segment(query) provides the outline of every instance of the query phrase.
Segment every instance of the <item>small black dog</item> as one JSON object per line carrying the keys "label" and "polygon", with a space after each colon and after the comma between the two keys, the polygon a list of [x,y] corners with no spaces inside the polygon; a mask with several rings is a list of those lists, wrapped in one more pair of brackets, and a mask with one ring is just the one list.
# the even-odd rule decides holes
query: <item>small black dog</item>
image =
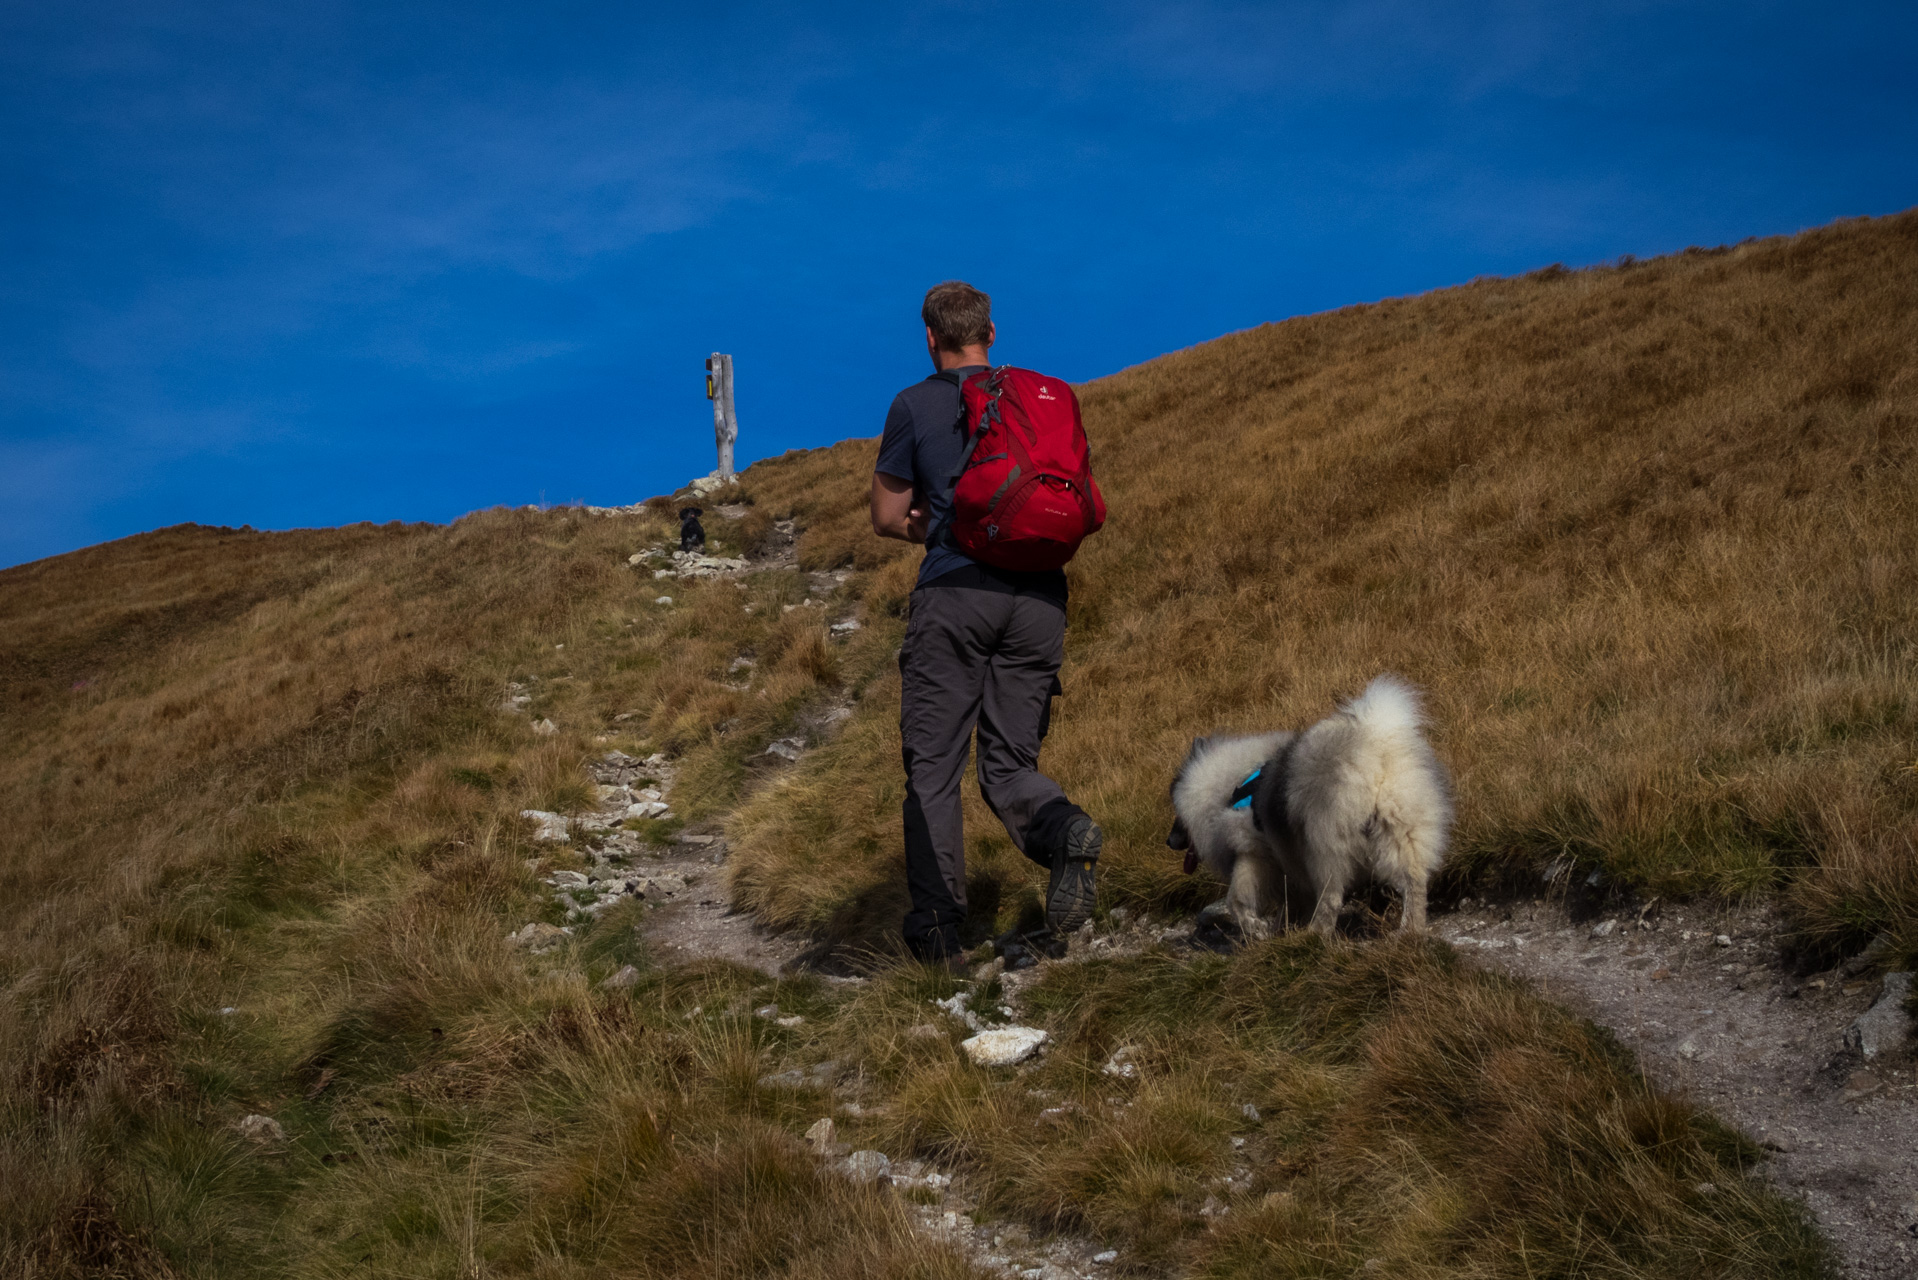
{"label": "small black dog", "polygon": [[703,528],[698,518],[702,513],[702,508],[689,506],[680,510],[681,527],[680,538],[680,548],[682,552],[704,549],[706,540]]}

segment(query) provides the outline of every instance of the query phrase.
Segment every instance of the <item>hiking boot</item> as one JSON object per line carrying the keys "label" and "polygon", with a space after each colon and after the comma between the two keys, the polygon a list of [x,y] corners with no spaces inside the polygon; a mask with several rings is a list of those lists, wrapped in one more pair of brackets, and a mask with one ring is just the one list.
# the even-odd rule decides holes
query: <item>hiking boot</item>
{"label": "hiking boot", "polygon": [[1095,870],[1102,844],[1102,830],[1089,817],[1081,813],[1073,818],[1067,827],[1061,849],[1055,856],[1050,876],[1046,912],[1047,925],[1054,935],[1062,937],[1077,930],[1091,917],[1095,903]]}

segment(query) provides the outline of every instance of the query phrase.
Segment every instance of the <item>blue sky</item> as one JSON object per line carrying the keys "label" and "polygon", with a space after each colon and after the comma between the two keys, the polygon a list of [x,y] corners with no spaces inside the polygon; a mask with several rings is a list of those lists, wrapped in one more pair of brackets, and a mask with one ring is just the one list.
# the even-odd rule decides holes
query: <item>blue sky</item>
{"label": "blue sky", "polygon": [[1081,380],[1263,321],[1560,261],[1575,265],[1780,232],[1918,205],[1918,5],[1902,4],[737,4],[191,4],[0,0],[0,565],[184,520],[275,528],[370,519],[447,519],[491,503],[636,501],[712,468],[702,359],[717,348],[737,357],[742,460],[876,432],[892,393],[925,372],[916,306],[931,282],[965,277],[994,294],[1001,358]]}

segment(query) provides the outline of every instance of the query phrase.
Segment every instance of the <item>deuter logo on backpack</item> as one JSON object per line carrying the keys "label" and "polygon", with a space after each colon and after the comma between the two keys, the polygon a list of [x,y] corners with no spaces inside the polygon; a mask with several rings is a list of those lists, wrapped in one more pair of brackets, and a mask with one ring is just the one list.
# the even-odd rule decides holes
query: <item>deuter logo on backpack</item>
{"label": "deuter logo on backpack", "polygon": [[973,374],[960,382],[963,410],[957,427],[966,433],[967,453],[954,485],[951,533],[956,546],[978,562],[1009,570],[1048,570],[1066,565],[1084,539],[1104,524],[1105,502],[1090,472],[1089,452],[1076,396],[1065,382],[1009,365]]}

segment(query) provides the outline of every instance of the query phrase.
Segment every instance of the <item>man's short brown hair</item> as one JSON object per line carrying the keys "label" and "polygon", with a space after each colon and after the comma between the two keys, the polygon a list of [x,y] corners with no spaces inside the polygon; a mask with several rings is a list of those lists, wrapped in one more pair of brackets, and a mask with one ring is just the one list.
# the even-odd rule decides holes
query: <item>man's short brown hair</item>
{"label": "man's short brown hair", "polygon": [[987,344],[991,341],[992,327],[989,295],[962,281],[950,280],[934,286],[926,295],[922,309],[922,317],[940,349],[957,352],[969,346]]}

